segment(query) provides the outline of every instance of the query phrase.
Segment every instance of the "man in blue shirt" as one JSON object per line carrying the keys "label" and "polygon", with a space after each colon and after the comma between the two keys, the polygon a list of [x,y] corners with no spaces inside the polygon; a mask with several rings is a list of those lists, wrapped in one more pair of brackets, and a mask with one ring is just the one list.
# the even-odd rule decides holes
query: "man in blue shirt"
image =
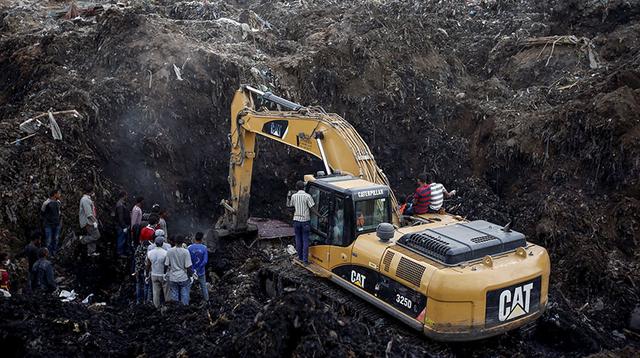
{"label": "man in blue shirt", "polygon": [[203,232],[197,232],[195,236],[195,243],[191,244],[188,248],[191,258],[193,269],[197,275],[199,284],[201,288],[204,301],[208,303],[209,300],[208,291],[206,280],[206,272],[205,268],[208,261],[208,251],[206,246],[202,243],[203,239]]}

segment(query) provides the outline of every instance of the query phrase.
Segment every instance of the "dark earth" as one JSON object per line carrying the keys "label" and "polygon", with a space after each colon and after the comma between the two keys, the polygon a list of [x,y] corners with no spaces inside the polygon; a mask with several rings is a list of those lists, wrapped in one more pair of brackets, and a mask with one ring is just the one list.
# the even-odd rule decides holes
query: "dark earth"
{"label": "dark earth", "polygon": [[[64,304],[54,297],[25,297],[16,281],[12,299],[0,299],[0,345],[4,356],[506,356],[639,356],[640,333],[629,324],[634,309],[640,302],[640,0],[346,1],[129,1],[122,7],[108,1],[77,2],[77,14],[63,1],[0,0],[0,251],[16,254],[38,226],[38,209],[52,187],[63,188],[64,239],[77,231],[77,207],[83,183],[94,183],[104,234],[101,259],[90,261],[71,245],[54,261],[61,285],[107,305]],[[427,170],[460,196],[444,204],[451,213],[503,224],[508,223],[548,250],[552,260],[550,305],[536,325],[478,342],[445,345],[420,337],[391,320],[356,310],[346,299],[331,299],[308,277],[286,283],[292,288],[275,295],[264,287],[265,278],[290,269],[284,240],[227,242],[218,247],[210,265],[211,303],[204,307],[196,293],[190,307],[132,305],[133,287],[125,262],[114,260],[113,206],[120,188],[170,209],[168,224],[175,234],[189,235],[209,228],[220,213],[218,204],[227,194],[229,108],[234,91],[245,82],[305,105],[319,105],[351,122],[368,143],[398,196],[412,192],[414,175]],[[288,220],[286,193],[300,177],[321,167],[315,159],[263,139],[258,144],[251,208],[253,216]],[[49,110],[77,110],[83,117],[58,117],[63,140],[54,140],[44,127],[32,138],[21,140],[20,122]],[[24,262],[18,262],[13,277],[24,277]]]}

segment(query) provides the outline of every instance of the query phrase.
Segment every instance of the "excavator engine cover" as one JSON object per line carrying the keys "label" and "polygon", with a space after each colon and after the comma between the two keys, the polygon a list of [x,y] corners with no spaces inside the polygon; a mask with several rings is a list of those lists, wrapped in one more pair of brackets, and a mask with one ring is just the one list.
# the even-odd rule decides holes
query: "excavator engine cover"
{"label": "excavator engine cover", "polygon": [[519,247],[526,247],[525,235],[515,231],[503,231],[501,226],[481,220],[471,221],[471,222],[455,224],[403,235],[397,242],[398,245],[424,256],[450,266],[464,262],[483,258],[488,255],[494,255],[514,250]]}

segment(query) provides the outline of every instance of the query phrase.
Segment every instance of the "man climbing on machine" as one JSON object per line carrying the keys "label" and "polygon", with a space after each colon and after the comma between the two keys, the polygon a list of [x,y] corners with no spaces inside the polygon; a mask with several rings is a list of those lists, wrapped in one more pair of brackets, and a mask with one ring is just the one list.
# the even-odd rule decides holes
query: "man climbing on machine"
{"label": "man climbing on machine", "polygon": [[304,265],[308,265],[309,236],[311,228],[310,223],[310,211],[320,217],[325,217],[317,211],[313,198],[305,190],[305,185],[303,181],[297,181],[296,186],[297,192],[291,196],[291,202],[295,209],[293,218],[295,234],[296,249],[298,256],[298,260],[302,262]]}

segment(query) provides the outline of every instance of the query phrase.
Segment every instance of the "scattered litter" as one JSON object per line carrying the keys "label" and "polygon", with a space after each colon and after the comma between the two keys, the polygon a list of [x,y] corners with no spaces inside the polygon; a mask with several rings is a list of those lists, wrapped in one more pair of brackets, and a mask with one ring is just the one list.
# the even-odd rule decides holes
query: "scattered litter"
{"label": "scattered litter", "polygon": [[2,289],[0,289],[0,295],[5,298],[10,298],[11,296],[10,292],[6,290]]}
{"label": "scattered litter", "polygon": [[62,134],[58,124],[54,117],[50,109],[48,112],[49,122],[49,127],[51,131],[52,137],[56,140],[62,140]]}
{"label": "scattered litter", "polygon": [[71,291],[63,290],[59,293],[59,298],[62,298],[62,302],[70,302],[76,299],[77,295],[74,290]]}
{"label": "scattered litter", "polygon": [[91,300],[91,298],[95,295],[92,293],[90,294],[83,300],[82,301],[83,304],[89,304]]}
{"label": "scattered litter", "polygon": [[174,64],[173,63],[173,68],[177,78],[179,81],[183,81],[183,79],[181,75],[181,71],[179,67],[178,67]]}
{"label": "scattered litter", "polygon": [[286,252],[290,255],[295,255],[297,252],[294,246],[289,244],[286,248]]}
{"label": "scattered litter", "polygon": [[581,50],[586,51],[589,59],[591,69],[597,69],[601,67],[599,59],[599,55],[595,52],[594,46],[591,40],[585,37],[578,38],[576,35],[564,35],[562,36],[549,36],[533,38],[528,38],[524,40],[524,46],[527,47],[543,45],[540,55],[542,54],[549,44],[551,44],[551,50],[546,62],[545,67],[549,65],[550,61],[553,56],[556,45],[569,45],[580,46]]}
{"label": "scattered litter", "polygon": [[54,115],[70,115],[75,118],[83,118],[78,111],[74,109],[75,110],[68,110],[52,112],[51,110],[42,113],[24,121],[19,125],[20,130],[28,134],[27,136],[15,140],[5,144],[11,145],[16,144],[35,135],[45,124],[39,118],[48,117],[49,123],[48,127],[50,130],[54,140],[62,140],[62,133],[56,119],[55,119]]}

